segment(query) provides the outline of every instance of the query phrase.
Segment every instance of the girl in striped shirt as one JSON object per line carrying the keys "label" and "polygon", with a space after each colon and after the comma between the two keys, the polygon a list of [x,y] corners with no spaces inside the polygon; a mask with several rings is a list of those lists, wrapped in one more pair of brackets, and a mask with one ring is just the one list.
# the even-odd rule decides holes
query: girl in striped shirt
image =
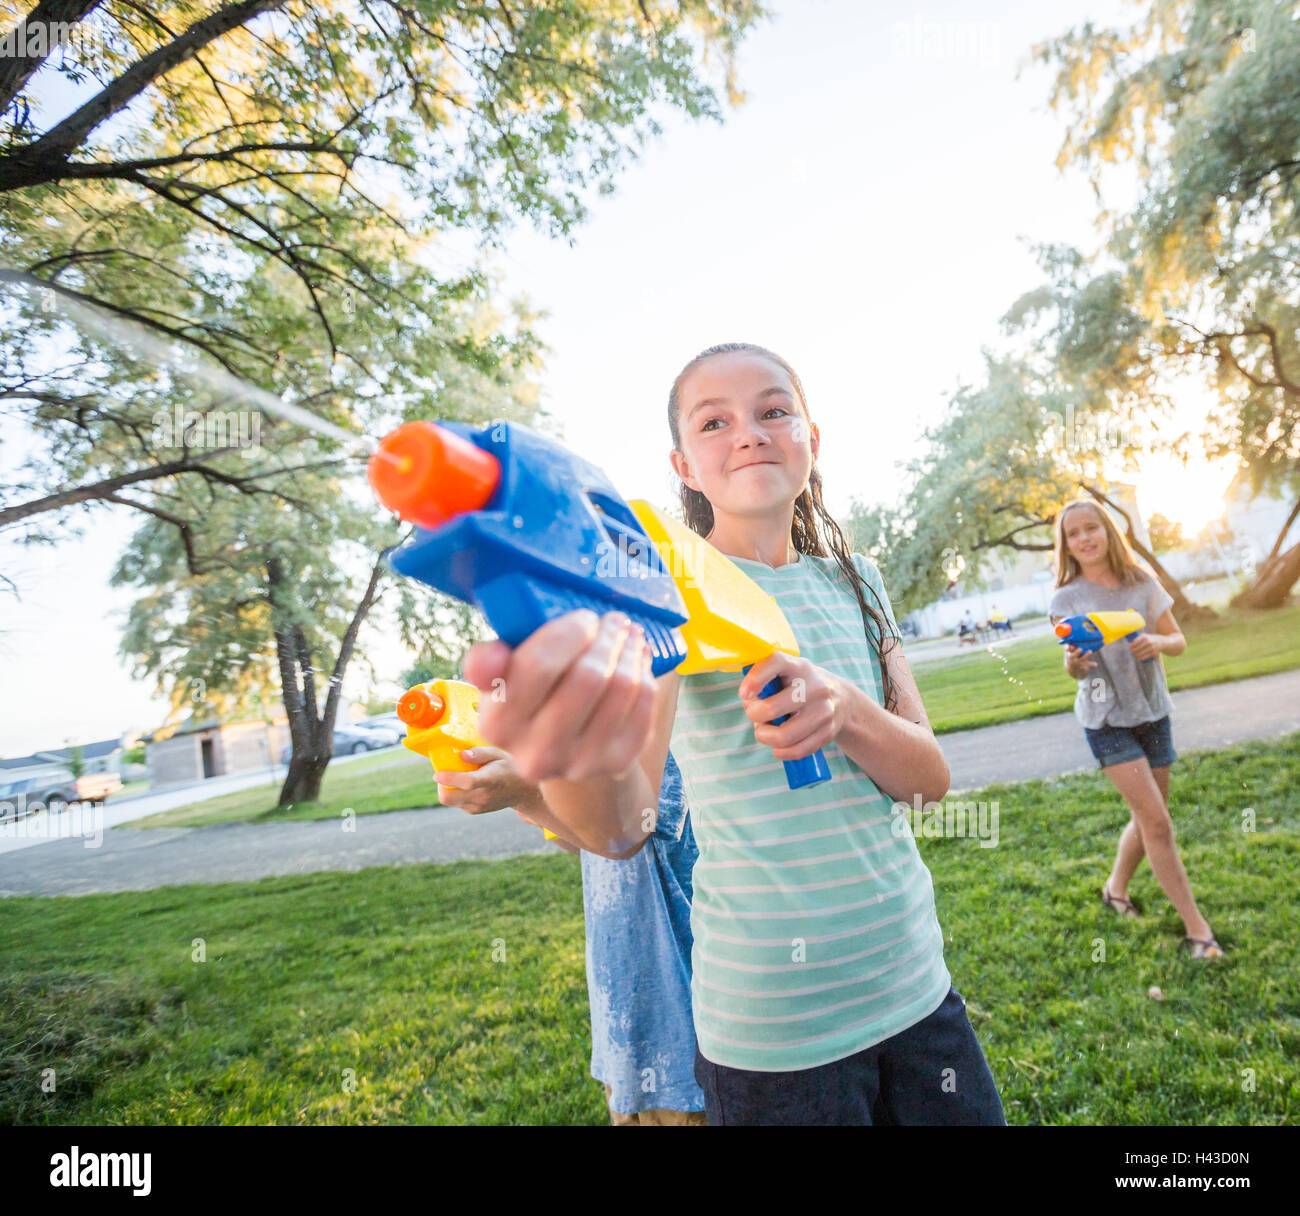
{"label": "girl in striped shirt", "polygon": [[[505,695],[484,704],[480,725],[485,737],[511,752],[521,776],[540,782],[552,829],[589,851],[619,858],[637,852],[654,828],[654,808],[669,744],[680,767],[699,849],[694,879],[692,1004],[698,1044],[696,1066],[710,1124],[1004,1123],[999,1095],[944,963],[930,877],[898,806],[943,798],[949,773],[906,662],[880,574],[867,556],[851,553],[823,504],[816,460],[820,443],[797,376],[784,360],[758,346],[731,344],[704,351],[679,373],[669,397],[669,419],[686,523],[777,599],[799,643],[799,658],[777,652],[748,672],[651,676],[645,641],[622,614],[572,613],[550,622],[517,648],[482,642],[466,657],[466,678],[485,688],[502,678]],[[782,763],[824,749],[833,780],[803,790],[788,790]],[[755,694],[776,676],[783,689],[763,701]]]}

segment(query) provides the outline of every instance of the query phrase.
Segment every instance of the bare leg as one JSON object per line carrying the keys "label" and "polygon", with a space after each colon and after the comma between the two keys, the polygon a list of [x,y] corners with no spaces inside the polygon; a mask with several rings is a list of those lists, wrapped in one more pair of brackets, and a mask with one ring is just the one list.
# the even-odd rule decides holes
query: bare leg
{"label": "bare leg", "polygon": [[1106,884],[1109,894],[1119,899],[1127,898],[1128,885],[1135,871],[1145,855],[1145,849],[1140,831],[1134,819],[1131,817],[1120,837],[1114,866]]}
{"label": "bare leg", "polygon": [[[1145,855],[1141,832],[1135,820],[1131,817],[1120,838],[1115,864],[1106,884],[1109,893],[1121,899],[1126,898],[1129,882]],[[1151,770],[1167,810],[1170,772],[1168,765]]]}
{"label": "bare leg", "polygon": [[1103,770],[1124,798],[1132,813],[1132,821],[1137,827],[1146,856],[1158,881],[1184,922],[1188,937],[1203,939],[1213,937],[1210,927],[1197,908],[1183,864],[1176,851],[1174,828],[1160,787],[1147,760],[1143,758],[1107,767]]}

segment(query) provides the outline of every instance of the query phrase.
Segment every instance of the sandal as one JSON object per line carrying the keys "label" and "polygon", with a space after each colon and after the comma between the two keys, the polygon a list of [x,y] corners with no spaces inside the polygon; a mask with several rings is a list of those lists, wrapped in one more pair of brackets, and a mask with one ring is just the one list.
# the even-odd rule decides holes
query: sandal
{"label": "sandal", "polygon": [[1115,911],[1132,918],[1140,917],[1141,911],[1135,902],[1128,899],[1114,896],[1109,893],[1108,884],[1103,886],[1101,895],[1102,901],[1105,905]]}
{"label": "sandal", "polygon": [[1190,937],[1184,937],[1182,946],[1190,950],[1192,959],[1218,960],[1225,957],[1224,951],[1214,938],[1206,939],[1197,939]]}

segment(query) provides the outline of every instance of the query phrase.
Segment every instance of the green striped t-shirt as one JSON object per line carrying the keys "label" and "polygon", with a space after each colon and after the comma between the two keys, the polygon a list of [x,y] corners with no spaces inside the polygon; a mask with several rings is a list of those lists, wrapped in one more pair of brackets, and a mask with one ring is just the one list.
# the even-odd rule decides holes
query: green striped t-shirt
{"label": "green striped t-shirt", "polygon": [[[897,835],[891,824],[891,801],[834,742],[824,749],[833,780],[810,789],[789,791],[782,763],[756,739],[737,692],[742,672],[699,673],[682,677],[670,748],[680,767],[699,850],[694,873],[692,1003],[699,1049],[706,1059],[723,1066],[754,1071],[790,1071],[810,1068],[851,1055],[911,1026],[939,1008],[950,987],[930,878],[909,829]],[[800,555],[797,561],[775,569],[755,560],[731,559],[775,600],[787,617],[804,659],[854,683],[882,704],[881,670],[868,643],[858,602],[834,559]],[[856,553],[852,558],[897,630],[880,574],[871,559]]]}

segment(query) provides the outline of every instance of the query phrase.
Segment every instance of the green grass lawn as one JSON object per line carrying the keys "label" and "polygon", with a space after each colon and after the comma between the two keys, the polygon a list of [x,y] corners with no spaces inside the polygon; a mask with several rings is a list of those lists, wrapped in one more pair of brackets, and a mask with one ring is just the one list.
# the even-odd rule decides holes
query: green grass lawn
{"label": "green grass lawn", "polygon": [[[931,662],[918,663],[913,671],[935,733],[971,728],[1067,710],[1073,706],[1078,684],[1063,670],[1062,648],[1053,637],[1039,637],[1001,646],[991,652],[981,648]],[[1204,625],[1183,627],[1189,644],[1181,656],[1162,658],[1171,690],[1225,682],[1300,667],[1300,603],[1272,612],[1235,612]]]}
{"label": "green grass lawn", "polygon": [[432,766],[428,760],[399,747],[328,768],[321,787],[321,801],[277,809],[275,805],[282,783],[276,782],[210,798],[130,822],[124,826],[133,828],[190,827],[221,822],[281,822],[336,818],[349,808],[359,815],[405,809],[421,809],[440,805]]}
{"label": "green grass lawn", "polygon": [[[491,863],[396,867],[109,895],[7,899],[0,928],[0,1006],[7,1014],[0,1060],[0,1123],[602,1123],[606,1118],[598,1086],[590,1078],[580,879],[577,859],[558,853]],[[972,839],[921,839],[920,847],[934,875],[947,960],[994,1073],[1011,1123],[1280,1124],[1300,1119],[1300,960],[1295,892],[1300,888],[1300,734],[1282,740],[1181,757],[1170,798],[1194,891],[1229,955],[1221,964],[1196,963],[1179,953],[1180,923],[1145,866],[1130,888],[1148,915],[1132,923],[1102,907],[1098,894],[1126,813],[1100,773],[990,789],[970,797],[998,805],[998,846],[985,849]],[[1256,832],[1241,830],[1246,807],[1257,812]],[[205,962],[192,961],[195,938],[205,941]]]}

